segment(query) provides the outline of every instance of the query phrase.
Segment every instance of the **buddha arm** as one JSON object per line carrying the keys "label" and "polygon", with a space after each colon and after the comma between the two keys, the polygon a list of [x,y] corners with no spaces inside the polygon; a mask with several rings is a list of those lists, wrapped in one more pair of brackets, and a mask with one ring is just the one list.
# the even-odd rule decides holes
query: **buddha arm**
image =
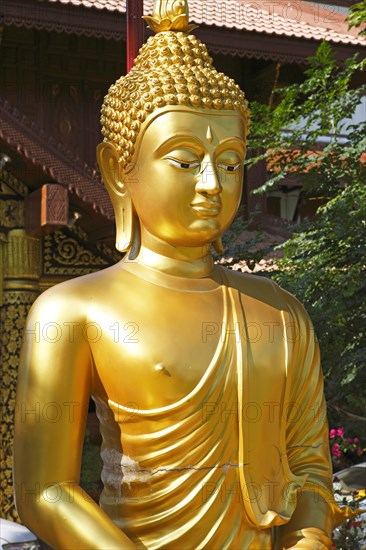
{"label": "buddha arm", "polygon": [[17,510],[22,521],[42,539],[54,549],[131,549],[136,547],[113,523],[110,519],[79,486],[80,467],[85,423],[89,398],[92,388],[92,375],[89,345],[82,333],[82,323],[75,319],[74,311],[78,309],[77,298],[70,304],[64,295],[53,300],[49,299],[48,294],[39,298],[28,317],[25,342],[23,346],[17,394],[14,455],[14,480]]}
{"label": "buddha arm", "polygon": [[332,490],[332,469],[329,449],[328,428],[326,418],[326,408],[323,389],[323,378],[321,369],[319,348],[310,320],[300,304],[291,296],[289,300],[292,307],[293,320],[298,329],[293,339],[292,359],[289,369],[289,385],[290,389],[286,437],[287,456],[290,468],[295,475],[306,476],[306,482],[298,496],[296,509],[290,521],[278,530],[279,540],[278,548],[324,550],[332,547],[330,536],[333,528],[333,512],[334,504]]}

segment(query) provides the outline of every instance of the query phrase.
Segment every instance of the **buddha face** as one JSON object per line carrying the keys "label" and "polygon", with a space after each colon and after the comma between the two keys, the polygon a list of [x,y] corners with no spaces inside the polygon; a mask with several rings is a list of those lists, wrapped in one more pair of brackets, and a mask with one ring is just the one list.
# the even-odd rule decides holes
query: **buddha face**
{"label": "buddha face", "polygon": [[141,224],[142,237],[147,234],[172,245],[194,247],[212,242],[224,232],[233,220],[241,198],[243,171],[243,163],[245,155],[245,131],[243,119],[237,111],[219,111],[176,109],[167,109],[149,120],[139,136],[134,160],[135,164],[133,172],[125,175],[125,182]]}

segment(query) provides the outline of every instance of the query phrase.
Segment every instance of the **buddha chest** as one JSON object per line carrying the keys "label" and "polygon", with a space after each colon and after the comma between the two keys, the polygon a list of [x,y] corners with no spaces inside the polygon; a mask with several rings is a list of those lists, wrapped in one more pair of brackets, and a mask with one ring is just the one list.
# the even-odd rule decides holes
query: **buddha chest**
{"label": "buddha chest", "polygon": [[119,403],[138,403],[140,408],[153,408],[165,406],[178,401],[194,390],[206,372],[222,343],[228,328],[226,318],[227,314],[223,288],[217,285],[214,289],[196,291],[162,287],[139,279],[133,293],[129,292],[112,300],[105,299],[100,312],[95,307],[94,318],[98,320],[98,327],[95,327],[95,342],[90,342],[95,366],[97,393],[103,393],[110,399]]}

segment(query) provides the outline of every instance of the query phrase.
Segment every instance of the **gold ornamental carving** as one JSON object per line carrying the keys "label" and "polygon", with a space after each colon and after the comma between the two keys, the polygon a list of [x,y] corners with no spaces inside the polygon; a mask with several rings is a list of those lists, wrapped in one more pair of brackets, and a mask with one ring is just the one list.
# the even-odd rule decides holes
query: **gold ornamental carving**
{"label": "gold ornamental carving", "polygon": [[0,395],[2,406],[1,441],[3,450],[0,467],[2,473],[0,485],[0,491],[2,495],[1,517],[11,520],[19,520],[15,509],[13,493],[12,472],[13,425],[15,402],[15,397],[20,350],[23,331],[27,314],[38,293],[20,290],[22,291],[5,291],[4,300],[0,312],[2,330],[0,335],[1,349],[0,357],[1,361],[1,388]]}
{"label": "gold ornamental carving", "polygon": [[0,274],[1,326],[0,341],[1,386],[0,395],[2,406],[1,441],[3,451],[1,459],[1,480],[0,489],[2,496],[1,516],[10,520],[19,520],[15,509],[13,493],[12,472],[13,424],[16,386],[22,335],[27,314],[38,293],[38,280],[40,273],[40,246],[38,240],[27,236],[24,230],[19,228],[24,227],[24,198],[28,193],[27,186],[4,169],[0,172],[0,216],[2,229],[0,241]]}
{"label": "gold ornamental carving", "polygon": [[11,195],[25,197],[29,192],[27,187],[19,180],[4,168],[0,171],[0,193],[3,197],[3,195]]}
{"label": "gold ornamental carving", "polygon": [[4,279],[31,279],[38,280],[40,273],[40,244],[39,239],[27,236],[23,229],[14,229],[9,232],[6,247],[6,256],[4,274]]}
{"label": "gold ornamental carving", "polygon": [[[90,250],[88,250],[81,246],[74,238],[66,236],[66,235],[60,232],[56,232],[55,236],[55,240],[57,247],[53,254],[55,258],[61,265],[68,266],[84,266],[94,259],[93,255]],[[105,265],[108,263],[100,259],[101,263]]]}
{"label": "gold ornamental carving", "polygon": [[81,275],[89,273],[111,265],[120,259],[120,255],[106,246],[101,244],[93,245],[93,249],[88,248],[88,236],[79,228],[74,228],[72,233],[59,230],[45,236],[43,248],[43,274],[55,276],[68,276]]}
{"label": "gold ornamental carving", "polygon": [[24,205],[22,201],[9,199],[10,200],[2,200],[0,203],[0,213],[1,225],[5,228],[20,227],[24,226]]}

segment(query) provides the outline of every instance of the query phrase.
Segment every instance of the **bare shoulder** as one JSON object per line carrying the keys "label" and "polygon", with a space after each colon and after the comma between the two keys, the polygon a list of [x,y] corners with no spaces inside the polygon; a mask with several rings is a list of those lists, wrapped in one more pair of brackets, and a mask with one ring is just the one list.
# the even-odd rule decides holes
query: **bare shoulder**
{"label": "bare shoulder", "polygon": [[88,313],[92,306],[101,303],[112,291],[112,284],[116,279],[116,265],[103,270],[60,283],[48,289],[39,296],[33,304],[29,314],[29,320],[47,321],[48,319],[65,321],[82,321],[88,319]]}

